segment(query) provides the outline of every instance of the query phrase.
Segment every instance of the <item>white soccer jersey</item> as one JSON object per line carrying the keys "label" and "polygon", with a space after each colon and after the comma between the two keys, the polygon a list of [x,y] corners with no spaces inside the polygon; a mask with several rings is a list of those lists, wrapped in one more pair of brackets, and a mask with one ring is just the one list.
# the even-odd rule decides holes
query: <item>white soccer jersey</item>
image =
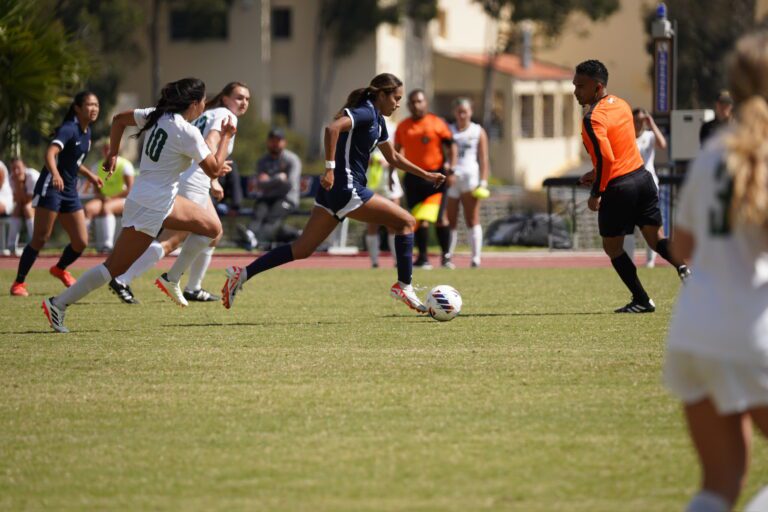
{"label": "white soccer jersey", "polygon": [[[224,107],[218,107],[204,112],[200,117],[191,123],[199,129],[204,140],[213,129],[221,132],[221,127],[225,119],[229,117],[230,123],[237,127],[237,117],[228,109]],[[180,181],[185,182],[192,187],[204,190],[210,189],[211,184],[211,180],[200,167],[198,163],[194,163],[189,168],[185,170],[181,176]],[[230,155],[234,148],[235,137],[233,136],[230,140],[227,154]]]}
{"label": "white soccer jersey", "polygon": [[[192,161],[199,162],[205,159],[211,153],[199,130],[187,121],[179,114],[167,114],[162,116],[154,127],[145,133],[145,137],[140,165],[140,173],[127,197],[144,207],[157,211],[170,211],[177,194],[180,174],[189,167]],[[133,110],[137,126],[142,127],[146,124],[147,117],[155,108]]]}
{"label": "white soccer jersey", "polygon": [[645,169],[649,171],[653,176],[655,182],[658,188],[658,178],[655,171],[655,155],[656,137],[652,130],[644,130],[636,139],[636,144],[643,160]]}
{"label": "white soccer jersey", "polygon": [[729,228],[727,215],[730,202],[730,178],[724,163],[724,138],[720,135],[713,138],[690,166],[685,185],[681,192],[677,215],[677,226],[694,234],[695,250],[692,263],[692,275],[681,290],[671,325],[668,341],[670,349],[686,351],[720,359],[758,364],[768,364],[768,238],[763,229],[739,227]]}
{"label": "white soccer jersey", "polygon": [[453,135],[453,139],[457,145],[458,151],[458,159],[454,170],[456,174],[479,173],[478,150],[479,142],[481,134],[481,128],[479,124],[471,122],[469,126],[463,130],[459,130],[455,124],[449,125]]}

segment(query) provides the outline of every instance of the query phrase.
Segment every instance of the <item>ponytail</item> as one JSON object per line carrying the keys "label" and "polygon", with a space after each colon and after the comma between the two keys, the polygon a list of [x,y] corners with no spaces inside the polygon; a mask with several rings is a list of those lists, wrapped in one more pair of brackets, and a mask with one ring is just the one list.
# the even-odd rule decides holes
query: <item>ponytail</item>
{"label": "ponytail", "polygon": [[395,91],[398,87],[402,86],[402,81],[394,75],[389,73],[382,73],[373,78],[367,87],[359,88],[354,90],[349,94],[345,104],[337,113],[333,119],[338,119],[344,115],[344,110],[348,108],[353,108],[358,106],[366,100],[374,100],[380,91],[386,94],[390,94]]}
{"label": "ponytail", "polygon": [[196,78],[187,78],[166,84],[161,91],[161,97],[156,106],[154,111],[149,114],[145,126],[138,131],[133,137],[137,138],[144,132],[149,130],[156,125],[159,119],[164,115],[168,113],[174,114],[184,112],[193,102],[202,101],[205,97],[205,85],[203,81]]}

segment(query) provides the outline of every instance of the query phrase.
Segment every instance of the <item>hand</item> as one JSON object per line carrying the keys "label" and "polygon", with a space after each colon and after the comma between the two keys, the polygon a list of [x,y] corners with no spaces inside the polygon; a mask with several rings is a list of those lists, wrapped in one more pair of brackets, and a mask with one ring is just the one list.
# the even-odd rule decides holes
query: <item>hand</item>
{"label": "hand", "polygon": [[116,167],[117,154],[109,154],[105,159],[103,165],[103,169],[107,174],[106,179],[109,180],[114,172]]}
{"label": "hand", "polygon": [[64,183],[62,178],[60,174],[57,173],[53,174],[52,172],[52,178],[51,183],[54,188],[59,191],[63,191],[64,187]]}
{"label": "hand", "polygon": [[233,136],[235,135],[237,131],[236,127],[232,124],[230,116],[227,117],[222,124],[221,129],[222,136],[228,135]]}
{"label": "hand", "polygon": [[330,190],[334,183],[334,169],[326,169],[324,174],[321,177],[320,182],[322,187],[326,190]]}
{"label": "hand", "polygon": [[102,188],[104,184],[102,179],[96,175],[91,173],[88,177],[89,181],[98,189]]}
{"label": "hand", "polygon": [[231,167],[232,160],[226,160],[220,169],[220,176],[226,175],[232,171],[232,165]]}
{"label": "hand", "polygon": [[221,201],[224,197],[224,191],[218,180],[212,180],[211,185],[211,196],[218,201]]}
{"label": "hand", "polygon": [[439,188],[446,180],[446,176],[441,173],[437,172],[428,172],[427,180],[432,182],[435,188]]}
{"label": "hand", "polygon": [[594,183],[595,179],[595,171],[593,168],[592,170],[586,173],[579,179],[578,183],[581,185],[590,185]]}
{"label": "hand", "polygon": [[443,167],[443,170],[445,174],[445,176],[450,176],[454,174],[454,171],[450,165],[446,163]]}
{"label": "hand", "polygon": [[588,208],[593,211],[597,211],[599,210],[600,202],[600,197],[598,196],[599,197],[590,196],[588,202]]}

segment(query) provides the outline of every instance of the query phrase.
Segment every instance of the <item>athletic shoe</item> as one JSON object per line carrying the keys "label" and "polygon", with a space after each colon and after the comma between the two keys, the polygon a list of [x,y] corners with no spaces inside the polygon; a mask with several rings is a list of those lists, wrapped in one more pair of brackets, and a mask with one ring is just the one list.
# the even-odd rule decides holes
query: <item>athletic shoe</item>
{"label": "athletic shoe", "polygon": [[379,266],[378,262],[372,262],[371,264],[371,268],[374,269],[380,268],[379,267]]}
{"label": "athletic shoe", "polygon": [[176,303],[180,306],[184,307],[188,306],[188,302],[183,295],[178,282],[169,281],[166,273],[164,273],[155,280],[155,285]]}
{"label": "athletic shoe", "polygon": [[65,310],[57,307],[53,302],[53,297],[42,300],[42,307],[43,311],[51,327],[57,332],[64,333],[68,333],[69,331],[64,325]]}
{"label": "athletic shoe", "polygon": [[207,302],[215,301],[219,301],[221,297],[213,294],[203,289],[192,290],[184,289],[183,295],[188,301]]}
{"label": "athletic shoe", "polygon": [[26,288],[26,283],[19,283],[14,281],[10,289],[10,296],[19,296],[23,297],[30,296]]}
{"label": "athletic shoe", "polygon": [[430,270],[433,268],[429,261],[425,259],[424,260],[420,259],[419,259],[412,265],[416,268],[419,268],[425,270]]}
{"label": "athletic shoe", "polygon": [[452,261],[451,257],[442,256],[441,266],[444,268],[452,270],[456,268],[455,264]]}
{"label": "athletic shoe", "polygon": [[416,295],[412,285],[403,285],[399,282],[396,282],[391,288],[390,292],[391,296],[405,303],[410,308],[420,313],[427,313],[427,308]]}
{"label": "athletic shoe", "polygon": [[66,270],[62,269],[55,265],[48,269],[51,275],[58,278],[66,287],[70,287],[76,283],[76,279]]}
{"label": "athletic shoe", "polygon": [[109,288],[123,303],[128,304],[139,304],[139,301],[135,297],[129,285],[124,284],[120,282],[113,278],[109,283]]}
{"label": "athletic shoe", "polygon": [[681,265],[677,270],[679,278],[683,284],[690,278],[691,274],[691,270],[685,265]]}
{"label": "athletic shoe", "polygon": [[632,301],[623,307],[619,308],[614,311],[616,313],[650,313],[655,312],[655,306],[654,302],[650,299],[645,303],[637,301],[633,297]]}
{"label": "athletic shoe", "polygon": [[471,268],[478,268],[481,266],[480,261],[472,260],[471,263]]}
{"label": "athletic shoe", "polygon": [[228,309],[232,306],[235,296],[242,288],[247,278],[246,268],[242,267],[233,266],[226,269],[227,280],[222,289],[222,302],[225,308]]}

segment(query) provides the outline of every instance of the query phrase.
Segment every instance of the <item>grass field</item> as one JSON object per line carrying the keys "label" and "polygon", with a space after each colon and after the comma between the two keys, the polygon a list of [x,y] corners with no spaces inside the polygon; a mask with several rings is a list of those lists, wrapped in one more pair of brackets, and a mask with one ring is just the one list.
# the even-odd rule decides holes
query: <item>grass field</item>
{"label": "grass field", "polygon": [[[51,334],[38,305],[43,295],[56,293],[61,285],[41,270],[32,271],[28,300],[0,296],[0,510],[69,510],[474,511],[478,510],[618,512],[680,511],[697,485],[698,472],[677,405],[659,383],[664,337],[678,281],[669,268],[640,271],[660,311],[652,315],[615,315],[610,312],[629,298],[611,269],[435,271],[416,273],[421,285],[452,284],[462,292],[465,305],[462,317],[444,324],[416,316],[387,296],[393,270],[275,270],[249,282],[230,312],[215,304],[194,304],[183,311],[166,300],[146,278],[135,284],[141,306],[124,306],[104,288],[68,310],[69,335]],[[768,442],[757,439],[747,496],[768,482]],[[223,280],[223,271],[212,271],[205,284],[216,290]],[[6,290],[14,272],[2,270],[0,283]]]}

